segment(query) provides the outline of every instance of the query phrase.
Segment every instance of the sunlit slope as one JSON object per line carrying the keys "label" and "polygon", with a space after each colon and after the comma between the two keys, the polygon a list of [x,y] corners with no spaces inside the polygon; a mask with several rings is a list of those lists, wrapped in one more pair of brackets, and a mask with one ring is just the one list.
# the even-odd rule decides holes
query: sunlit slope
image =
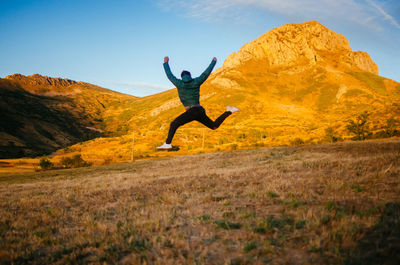
{"label": "sunlit slope", "polygon": [[43,154],[48,154],[58,149],[102,135],[113,132],[114,127],[108,127],[104,121],[107,117],[107,109],[112,105],[119,105],[127,101],[134,101],[134,97],[122,94],[87,83],[58,78],[52,78],[40,75],[24,76],[17,73],[0,80],[0,107],[2,112],[0,131],[1,136],[0,145],[0,152],[1,158],[7,158],[29,156],[35,156]]}
{"label": "sunlit slope", "polygon": [[[337,136],[345,139],[352,137],[346,129],[347,121],[366,111],[370,113],[369,122],[374,134],[379,133],[389,118],[400,116],[400,84],[394,81],[378,75],[378,67],[366,52],[352,50],[346,37],[332,31],[315,21],[305,23],[285,25],[269,31],[253,41],[244,45],[239,51],[231,54],[220,68],[216,69],[201,88],[201,102],[210,117],[214,119],[224,112],[227,105],[237,106],[242,110],[228,118],[218,130],[212,132],[196,122],[185,125],[177,131],[173,144],[182,146],[177,154],[236,149],[240,147],[285,145],[297,142],[317,143],[325,140],[325,129],[329,127],[333,129]],[[138,98],[120,94],[81,82],[77,82],[46,92],[46,87],[38,88],[32,85],[31,93],[54,98],[69,99],[74,105],[68,109],[88,125],[103,130],[103,137],[81,143],[58,153],[63,155],[78,151],[87,159],[97,161],[131,159],[133,134],[134,131],[134,157],[169,155],[155,152],[155,147],[165,140],[170,122],[184,111],[175,89],[146,97]],[[181,69],[172,69],[177,76]]]}
{"label": "sunlit slope", "polygon": [[[229,56],[222,66],[213,73],[201,89],[201,103],[206,109],[209,116],[215,119],[224,111],[227,105],[238,106],[242,111],[233,115],[216,131],[205,130],[203,126],[195,122],[186,125],[179,129],[173,143],[182,146],[185,152],[193,152],[201,150],[220,150],[233,149],[242,146],[290,144],[297,139],[309,143],[324,141],[326,127],[331,127],[342,138],[350,137],[345,127],[349,119],[354,117],[365,111],[369,111],[371,127],[375,133],[379,131],[389,118],[400,115],[400,84],[392,80],[379,76],[377,66],[366,52],[353,51],[345,37],[328,29],[315,21],[298,24],[290,24],[271,30],[254,41],[246,44],[237,52]],[[103,143],[102,148],[106,148],[107,143],[113,146],[112,150],[104,151],[109,156],[130,157],[132,130],[136,132],[136,147],[139,154],[152,154],[155,146],[165,140],[169,124],[175,117],[184,111],[175,89],[159,94],[135,100],[135,106],[125,106],[133,115],[124,123],[131,132],[122,138],[95,140],[94,145]],[[90,153],[90,149],[83,146],[80,150]],[[114,116],[114,122],[118,123],[121,119]],[[178,74],[180,69],[172,69]]]}
{"label": "sunlit slope", "polygon": [[[232,54],[225,62],[223,67],[213,76],[205,90],[215,89],[219,90],[224,89],[223,96],[236,98],[231,101],[237,103],[244,110],[240,115],[249,115],[248,126],[255,125],[256,121],[263,121],[262,124],[276,124],[287,125],[299,131],[301,138],[305,134],[319,136],[321,131],[312,127],[322,128],[328,126],[340,127],[349,118],[364,111],[371,111],[373,119],[382,118],[394,115],[394,111],[398,109],[400,87],[397,82],[377,76],[378,69],[367,53],[352,51],[345,37],[326,28],[317,22],[310,22],[300,24],[290,24],[270,31],[253,42],[247,44],[237,53]],[[224,100],[229,102],[229,97]]]}

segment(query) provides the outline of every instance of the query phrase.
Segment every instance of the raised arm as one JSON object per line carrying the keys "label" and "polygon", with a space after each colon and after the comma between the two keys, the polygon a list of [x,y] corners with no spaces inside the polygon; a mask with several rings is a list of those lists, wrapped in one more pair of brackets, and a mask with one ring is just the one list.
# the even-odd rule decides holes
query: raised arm
{"label": "raised arm", "polygon": [[172,73],[169,66],[169,58],[167,57],[164,58],[164,62],[163,66],[166,74],[169,80],[176,86],[177,86],[178,82],[178,80]]}
{"label": "raised arm", "polygon": [[212,61],[205,71],[197,78],[201,84],[202,83],[205,82],[208,77],[211,73],[213,69],[216,64],[217,60],[215,56]]}

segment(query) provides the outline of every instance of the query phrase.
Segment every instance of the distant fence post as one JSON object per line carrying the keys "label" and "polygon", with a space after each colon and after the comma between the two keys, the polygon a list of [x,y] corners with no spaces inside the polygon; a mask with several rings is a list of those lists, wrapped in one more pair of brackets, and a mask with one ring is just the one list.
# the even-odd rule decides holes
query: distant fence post
{"label": "distant fence post", "polygon": [[205,139],[205,130],[203,127],[202,133],[203,131],[202,140],[202,149],[204,149]]}
{"label": "distant fence post", "polygon": [[132,148],[131,159],[132,163],[134,159],[134,146],[135,139],[134,135],[135,137],[134,131],[133,129],[132,140]]}

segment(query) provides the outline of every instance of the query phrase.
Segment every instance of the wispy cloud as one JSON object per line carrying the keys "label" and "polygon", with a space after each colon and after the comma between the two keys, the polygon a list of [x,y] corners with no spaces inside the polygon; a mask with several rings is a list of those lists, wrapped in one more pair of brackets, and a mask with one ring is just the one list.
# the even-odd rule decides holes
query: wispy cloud
{"label": "wispy cloud", "polygon": [[236,8],[240,5],[242,5],[241,1],[235,0],[229,1],[231,0],[187,0],[158,0],[158,5],[163,9],[170,12],[176,11],[181,15],[185,17],[189,17],[201,20],[212,23],[229,20],[230,21],[245,22],[246,14],[241,10]]}
{"label": "wispy cloud", "polygon": [[122,86],[127,87],[133,89],[139,89],[143,90],[144,89],[148,90],[157,91],[165,90],[171,88],[171,87],[164,86],[162,85],[149,83],[143,82],[113,82],[114,84],[118,86]]}
{"label": "wispy cloud", "polygon": [[250,22],[252,18],[254,10],[263,10],[275,14],[309,20],[322,20],[329,19],[361,25],[376,30],[381,30],[385,28],[381,21],[382,17],[396,27],[400,29],[400,24],[381,7],[371,0],[322,0],[318,1],[312,0],[158,0],[158,5],[167,11],[175,11],[180,14],[189,17],[213,23],[213,22],[228,21]]}
{"label": "wispy cloud", "polygon": [[381,7],[378,4],[371,0],[367,0],[368,3],[373,7],[382,15],[384,19],[388,21],[397,28],[400,29],[400,25],[396,20],[395,18],[390,15]]}

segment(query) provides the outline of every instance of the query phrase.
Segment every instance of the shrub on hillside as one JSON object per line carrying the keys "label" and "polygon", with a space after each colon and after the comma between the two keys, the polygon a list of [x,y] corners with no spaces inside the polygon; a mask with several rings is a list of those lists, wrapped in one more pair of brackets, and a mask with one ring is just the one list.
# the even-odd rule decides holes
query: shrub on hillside
{"label": "shrub on hillside", "polygon": [[299,138],[295,138],[294,140],[290,141],[291,145],[297,146],[302,145],[305,143],[303,139]]}
{"label": "shrub on hillside", "polygon": [[340,138],[337,133],[332,127],[329,127],[325,129],[325,139],[330,142],[333,143],[333,142],[337,142]]}
{"label": "shrub on hillside", "polygon": [[349,122],[347,126],[346,127],[349,132],[355,134],[354,140],[364,140],[371,135],[371,131],[370,127],[368,123],[369,114],[366,110],[365,112],[357,116],[355,120],[351,120],[347,121]]}
{"label": "shrub on hillside", "polygon": [[372,137],[371,138],[377,139],[386,138],[390,138],[396,136],[400,136],[400,126],[399,128],[400,122],[396,120],[393,118],[389,118],[386,122],[387,123],[379,127],[376,126],[375,131]]}
{"label": "shrub on hillside", "polygon": [[53,168],[54,166],[54,164],[47,158],[41,158],[39,164],[40,168],[43,170],[49,170]]}
{"label": "shrub on hillside", "polygon": [[63,157],[61,160],[61,164],[62,164],[64,168],[71,168],[86,167],[91,165],[92,164],[88,162],[84,160],[83,160],[80,154],[76,154],[78,155],[74,155],[72,158],[68,157]]}
{"label": "shrub on hillside", "polygon": [[386,125],[383,128],[384,131],[387,137],[392,137],[399,133],[399,131],[397,129],[399,122],[394,119],[395,118],[391,118],[386,121]]}
{"label": "shrub on hillside", "polygon": [[248,136],[244,133],[240,133],[242,134],[237,135],[237,139],[239,140],[248,138],[246,137]]}
{"label": "shrub on hillside", "polygon": [[103,165],[108,165],[112,163],[112,158],[106,158],[103,163]]}

